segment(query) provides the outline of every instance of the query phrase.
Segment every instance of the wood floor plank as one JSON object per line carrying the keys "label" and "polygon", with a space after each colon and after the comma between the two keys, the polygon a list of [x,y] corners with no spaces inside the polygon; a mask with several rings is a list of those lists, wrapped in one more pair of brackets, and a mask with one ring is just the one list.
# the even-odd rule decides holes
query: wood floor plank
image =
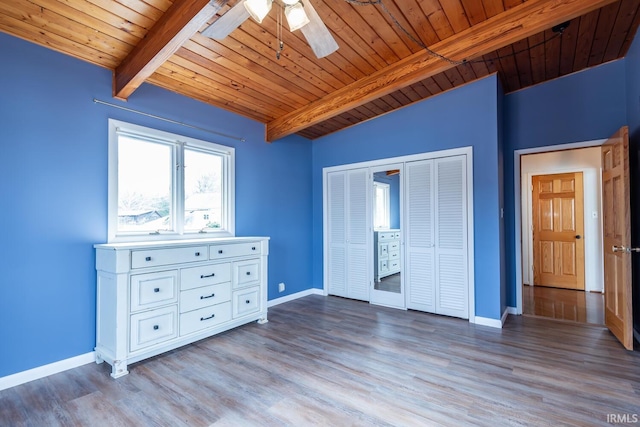
{"label": "wood floor plank", "polygon": [[14,426],[111,426],[115,425],[202,426],[420,426],[473,426],[607,425],[607,414],[640,414],[640,354],[626,351],[607,330],[599,326],[556,321],[535,317],[509,316],[503,330],[475,325],[463,320],[412,311],[395,310],[346,299],[313,295],[270,308],[268,324],[249,324],[129,366],[130,374],[114,381],[109,375],[109,366],[90,364],[0,392],[0,424]]}

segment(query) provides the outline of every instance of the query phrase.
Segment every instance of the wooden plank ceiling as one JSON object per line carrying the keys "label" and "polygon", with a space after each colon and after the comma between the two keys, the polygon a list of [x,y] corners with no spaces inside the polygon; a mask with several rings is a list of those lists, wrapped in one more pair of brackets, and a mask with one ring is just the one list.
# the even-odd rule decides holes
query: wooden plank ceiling
{"label": "wooden plank ceiling", "polygon": [[[507,93],[625,56],[640,23],[640,0],[382,0],[381,4],[358,4],[343,0],[310,0],[339,45],[338,51],[318,60],[299,31],[289,32],[285,22],[283,32],[284,49],[278,60],[276,56],[279,6],[275,6],[260,25],[250,18],[220,42],[199,34],[240,0],[173,0],[0,0],[0,30],[114,71],[114,96],[125,100],[144,81],[265,123],[269,141],[294,133],[312,140],[496,72]],[[552,27],[569,20],[569,25],[564,32],[552,31]],[[437,58],[425,48],[447,57]]]}

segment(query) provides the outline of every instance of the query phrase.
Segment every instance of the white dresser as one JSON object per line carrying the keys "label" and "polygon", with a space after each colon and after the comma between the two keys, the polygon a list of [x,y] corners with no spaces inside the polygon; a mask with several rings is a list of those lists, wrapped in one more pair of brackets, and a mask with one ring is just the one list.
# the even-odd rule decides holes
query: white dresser
{"label": "white dresser", "polygon": [[377,283],[383,278],[401,271],[400,264],[400,229],[390,229],[382,231],[374,231],[374,278]]}
{"label": "white dresser", "polygon": [[267,274],[268,238],[260,237],[233,238],[106,244],[96,244],[97,298],[96,363],[107,361],[112,367],[111,376],[115,378],[128,374],[127,365],[178,347],[256,320],[260,323],[267,323]]}

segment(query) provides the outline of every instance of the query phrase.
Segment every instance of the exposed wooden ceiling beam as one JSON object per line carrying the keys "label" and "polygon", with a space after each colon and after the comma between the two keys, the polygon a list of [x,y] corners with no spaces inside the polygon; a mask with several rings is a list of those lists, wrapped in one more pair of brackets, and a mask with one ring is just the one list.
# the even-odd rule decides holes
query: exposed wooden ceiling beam
{"label": "exposed wooden ceiling beam", "polygon": [[[529,0],[521,4],[431,46],[430,49],[455,61],[469,60],[491,52],[530,36],[614,2],[616,0]],[[304,107],[269,122],[266,127],[266,140],[270,142],[292,134],[407,86],[457,66],[433,56],[428,52],[423,50],[393,64],[328,95]]]}
{"label": "exposed wooden ceiling beam", "polygon": [[174,2],[140,42],[134,48],[116,69],[114,73],[113,92],[113,97],[125,100],[150,76],[209,20],[213,17],[227,0],[184,0]]}

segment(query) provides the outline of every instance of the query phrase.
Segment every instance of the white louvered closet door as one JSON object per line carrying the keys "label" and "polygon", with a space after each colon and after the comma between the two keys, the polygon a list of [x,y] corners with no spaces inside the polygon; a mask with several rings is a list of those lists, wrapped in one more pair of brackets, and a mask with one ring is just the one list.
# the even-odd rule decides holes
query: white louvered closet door
{"label": "white louvered closet door", "polygon": [[436,291],[435,286],[435,247],[434,224],[434,197],[433,160],[407,162],[405,169],[406,197],[406,260],[405,264],[406,301],[407,308],[430,312],[435,312]]}
{"label": "white louvered closet door", "polygon": [[464,318],[469,318],[467,246],[467,222],[466,155],[411,162],[406,163],[406,208],[407,216],[406,239],[407,308]]}
{"label": "white louvered closet door", "polygon": [[467,252],[467,219],[466,156],[435,159],[436,177],[436,228],[437,232],[436,247],[436,313],[463,318],[469,318],[469,296]]}
{"label": "white louvered closet door", "polygon": [[328,248],[328,294],[347,297],[347,276],[346,259],[347,247],[346,243],[347,239],[346,223],[347,217],[347,206],[346,199],[347,195],[346,186],[346,172],[332,172],[327,175],[328,197],[328,237],[329,241]]}
{"label": "white louvered closet door", "polygon": [[347,171],[347,259],[347,298],[369,301],[369,276],[372,272],[368,255],[371,238],[368,225],[369,211],[368,169],[356,169]]}

